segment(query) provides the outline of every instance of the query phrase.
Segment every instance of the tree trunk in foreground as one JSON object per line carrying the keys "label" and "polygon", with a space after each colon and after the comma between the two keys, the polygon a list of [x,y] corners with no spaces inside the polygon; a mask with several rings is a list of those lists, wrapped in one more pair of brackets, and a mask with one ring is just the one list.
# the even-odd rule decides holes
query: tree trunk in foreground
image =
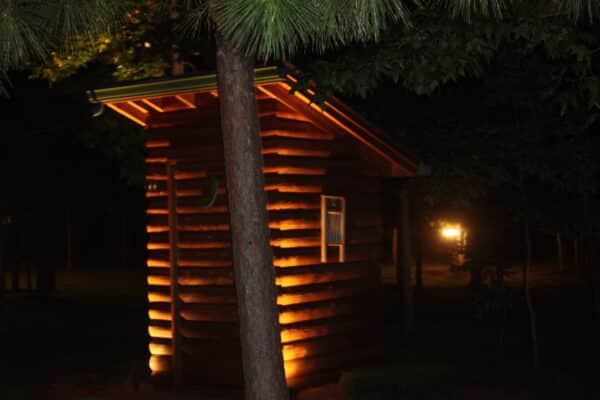
{"label": "tree trunk in foreground", "polygon": [[266,206],[267,201],[264,189],[263,161],[258,114],[254,85],[255,58],[244,56],[234,44],[217,33],[217,65],[220,108],[226,169],[227,187],[232,237],[234,271],[239,315],[243,370],[245,389],[245,400],[286,400],[289,396],[285,379],[276,298],[275,274]]}
{"label": "tree trunk in foreground", "polygon": [[414,318],[414,308],[411,272],[412,262],[410,232],[410,216],[409,199],[407,189],[403,188],[401,191],[401,238],[402,242],[401,249],[401,258],[399,268],[397,272],[398,279],[401,290],[402,308],[403,316],[402,314],[403,331],[406,335],[413,332],[415,327]]}
{"label": "tree trunk in foreground", "polygon": [[523,284],[526,303],[528,309],[532,350],[533,364],[535,369],[540,368],[540,363],[539,350],[537,338],[537,328],[536,315],[532,300],[530,289],[529,274],[532,262],[532,249],[529,216],[526,216],[524,227],[526,250],[526,254],[523,272]]}

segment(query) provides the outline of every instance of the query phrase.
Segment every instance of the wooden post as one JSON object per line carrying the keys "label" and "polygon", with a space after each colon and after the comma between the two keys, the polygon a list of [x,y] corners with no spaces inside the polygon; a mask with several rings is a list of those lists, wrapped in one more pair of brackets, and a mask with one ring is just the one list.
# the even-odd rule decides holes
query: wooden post
{"label": "wooden post", "polygon": [[176,388],[181,384],[181,345],[179,307],[178,262],[177,199],[176,186],[176,163],[170,160],[167,165],[168,185],[168,209],[170,260],[170,281],[171,309],[172,349],[172,364],[174,384]]}
{"label": "wooden post", "polygon": [[565,268],[564,266],[563,251],[561,236],[560,232],[556,232],[557,255],[558,260],[559,272],[564,272]]}
{"label": "wooden post", "polygon": [[410,210],[408,192],[407,188],[402,188],[401,193],[401,226],[402,230],[401,237],[402,242],[400,247],[402,256],[397,273],[398,282],[401,289],[403,316],[402,315],[404,333],[408,334],[414,331],[414,309],[412,287],[411,268],[412,262],[410,232]]}

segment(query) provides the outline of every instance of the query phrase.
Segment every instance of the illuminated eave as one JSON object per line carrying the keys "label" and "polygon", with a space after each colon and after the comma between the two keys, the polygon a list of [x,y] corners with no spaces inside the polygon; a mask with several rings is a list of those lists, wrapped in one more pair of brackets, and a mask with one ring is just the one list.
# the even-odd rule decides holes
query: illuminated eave
{"label": "illuminated eave", "polygon": [[[151,98],[167,96],[173,96],[190,93],[198,93],[211,91],[217,89],[217,74],[207,75],[169,78],[100,89],[87,90],[89,101],[106,103],[117,102],[147,98]],[[259,85],[284,81],[285,79],[280,76],[277,67],[265,67],[255,69],[255,84]]]}

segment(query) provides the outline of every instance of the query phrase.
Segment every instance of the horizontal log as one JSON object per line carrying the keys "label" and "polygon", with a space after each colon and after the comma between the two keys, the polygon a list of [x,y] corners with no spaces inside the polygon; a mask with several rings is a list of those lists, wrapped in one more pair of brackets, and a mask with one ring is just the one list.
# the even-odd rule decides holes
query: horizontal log
{"label": "horizontal log", "polygon": [[155,355],[150,357],[149,364],[152,373],[169,372],[172,366],[171,356],[165,356]]}
{"label": "horizontal log", "polygon": [[179,297],[183,303],[221,304],[236,304],[237,300],[235,289],[233,286],[214,286],[212,287],[209,286],[205,287],[192,289],[188,288],[181,288]]}
{"label": "horizontal log", "polygon": [[231,242],[231,233],[228,231],[206,232],[197,232],[183,231],[179,233],[179,243],[193,243],[216,242]]}
{"label": "horizontal log", "polygon": [[333,301],[329,301],[296,305],[284,306],[280,306],[279,320],[281,324],[289,324],[307,321],[331,318],[347,315],[363,315],[366,313],[372,312],[371,308],[375,303],[373,298],[366,296],[359,296],[355,297],[339,299]]}
{"label": "horizontal log", "polygon": [[273,230],[289,231],[310,230],[320,229],[320,219],[300,219],[290,218],[290,219],[270,221],[269,224],[269,228]]}
{"label": "horizontal log", "polygon": [[[294,119],[287,119],[270,116],[267,116],[260,119],[261,133],[277,130],[289,132],[291,135],[286,137],[293,137],[303,139],[330,140],[336,137],[332,134],[316,128],[310,121],[301,121]],[[264,136],[270,136],[269,134]]]}
{"label": "horizontal log", "polygon": [[276,268],[276,279],[277,285],[284,287],[292,287],[310,285],[356,279],[378,279],[380,274],[379,267],[371,263],[352,263],[340,263],[318,264],[300,267],[290,268]]}
{"label": "horizontal log", "polygon": [[290,305],[331,300],[353,296],[360,296],[380,290],[379,282],[373,279],[368,280],[355,280],[345,281],[316,285],[285,288],[280,288],[278,298],[278,305]]}
{"label": "horizontal log", "polygon": [[172,356],[173,352],[172,346],[171,339],[157,338],[151,338],[149,342],[149,353],[153,356]]}
{"label": "horizontal log", "polygon": [[237,362],[241,361],[241,351],[239,339],[235,338],[196,339],[183,338],[182,343],[182,349],[185,353],[187,355],[195,356],[197,360],[204,359],[207,361],[212,361],[218,359],[222,361],[226,359]]}
{"label": "horizontal log", "polygon": [[181,276],[177,279],[180,286],[201,286],[224,285],[234,285],[233,272],[231,268],[204,268],[201,275],[197,274],[186,274],[185,268],[181,270]]}
{"label": "horizontal log", "polygon": [[186,320],[193,321],[217,321],[232,322],[237,321],[238,317],[237,310],[237,306],[234,304],[201,304],[185,303],[181,305],[180,316]]}
{"label": "horizontal log", "polygon": [[286,376],[288,379],[298,377],[303,375],[305,376],[332,370],[339,371],[342,369],[347,370],[353,367],[363,365],[369,361],[379,359],[382,353],[381,347],[374,343],[372,347],[364,347],[353,350],[355,351],[341,352],[336,354],[286,361],[285,364]]}
{"label": "horizontal log", "polygon": [[275,154],[267,154],[263,156],[265,167],[282,167],[305,168],[344,168],[354,166],[356,162],[354,160],[340,159],[333,159],[325,158],[327,159],[287,156],[282,156]]}
{"label": "horizontal log", "polygon": [[315,229],[293,230],[284,230],[272,229],[271,232],[271,237],[273,240],[294,239],[301,239],[305,238],[309,239],[314,238],[320,238],[320,230]]}
{"label": "horizontal log", "polygon": [[296,360],[345,352],[351,352],[360,347],[368,346],[374,342],[383,342],[383,325],[379,329],[363,329],[342,335],[334,335],[292,343],[284,344],[282,348],[284,361]]}
{"label": "horizontal log", "polygon": [[[172,339],[172,330],[170,326],[171,325],[170,321],[150,321],[150,325],[148,327],[148,333],[151,338],[157,338]],[[166,326],[159,324],[164,322]]]}
{"label": "horizontal log", "polygon": [[323,158],[331,157],[333,148],[330,142],[322,141],[282,138],[278,137],[265,137],[262,141],[263,149],[262,151],[263,155],[274,154],[284,156],[312,157]]}
{"label": "horizontal log", "polygon": [[374,313],[367,316],[361,316],[361,318],[357,318],[350,316],[344,316],[327,319],[323,319],[290,324],[283,324],[281,327],[281,337],[282,343],[289,343],[338,334],[343,334],[371,326],[382,326],[382,321],[380,313]]}
{"label": "horizontal log", "polygon": [[222,338],[235,339],[239,342],[239,326],[238,321],[191,321],[181,320],[181,335],[190,339],[218,339]]}

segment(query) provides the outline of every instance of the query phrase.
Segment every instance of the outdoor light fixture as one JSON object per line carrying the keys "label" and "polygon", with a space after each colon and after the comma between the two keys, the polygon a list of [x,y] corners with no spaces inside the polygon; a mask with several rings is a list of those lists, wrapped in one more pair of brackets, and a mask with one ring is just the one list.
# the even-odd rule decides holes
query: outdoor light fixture
{"label": "outdoor light fixture", "polygon": [[452,260],[451,265],[453,266],[460,267],[464,265],[465,261],[465,256],[467,236],[467,232],[460,224],[454,223],[441,222],[439,231],[442,239],[449,243]]}
{"label": "outdoor light fixture", "polygon": [[460,237],[462,232],[461,228],[459,227],[445,227],[447,228],[442,228],[441,233],[442,236],[447,239],[455,239]]}

